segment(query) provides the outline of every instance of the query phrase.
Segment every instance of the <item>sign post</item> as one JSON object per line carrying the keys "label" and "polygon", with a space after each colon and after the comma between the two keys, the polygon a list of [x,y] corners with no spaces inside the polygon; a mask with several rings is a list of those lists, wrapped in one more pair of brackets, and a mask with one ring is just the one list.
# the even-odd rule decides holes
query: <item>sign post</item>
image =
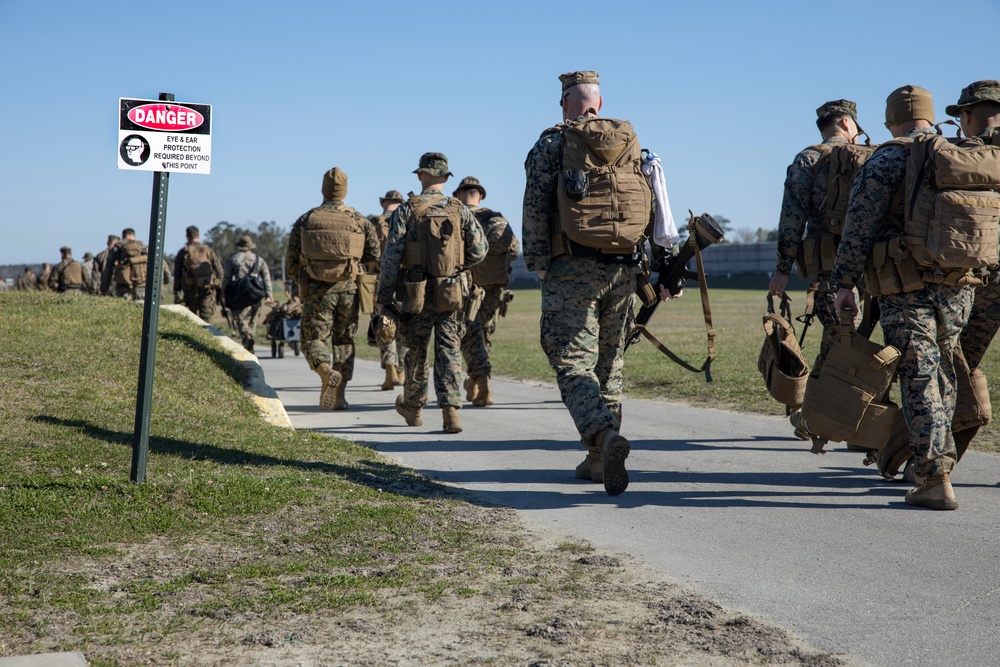
{"label": "sign post", "polygon": [[210,174],[211,134],[211,109],[210,105],[174,104],[174,94],[160,93],[159,101],[120,99],[119,169],[154,171],[150,219],[147,273],[142,328],[139,373],[134,427],[131,481],[138,483],[144,481],[146,473],[154,365],[155,361],[159,308],[161,299],[163,252],[170,171]]}

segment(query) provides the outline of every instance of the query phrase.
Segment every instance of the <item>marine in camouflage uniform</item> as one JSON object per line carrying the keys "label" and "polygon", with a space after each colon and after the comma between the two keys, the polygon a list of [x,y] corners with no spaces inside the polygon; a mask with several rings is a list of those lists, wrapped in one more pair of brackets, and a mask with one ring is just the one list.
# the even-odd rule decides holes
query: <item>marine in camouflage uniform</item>
{"label": "marine in camouflage uniform", "polygon": [[[227,259],[224,268],[224,284],[228,284],[232,280],[239,280],[252,272],[258,256],[252,252],[255,245],[250,235],[244,234],[238,240],[236,246],[238,251]],[[249,352],[253,353],[254,348],[258,315],[261,307],[261,300],[239,310],[230,307],[232,319],[243,345]],[[262,300],[269,305],[273,304],[271,276],[266,261],[260,257],[259,274],[262,278],[267,296]]]}
{"label": "marine in camouflage uniform", "polygon": [[[437,403],[442,410],[445,433],[456,433],[462,430],[458,412],[462,404],[459,378],[462,372],[461,341],[464,331],[464,308],[454,312],[438,312],[432,294],[429,290],[423,311],[416,314],[402,313],[399,317],[399,341],[408,348],[404,358],[405,378],[402,394],[397,397],[396,408],[410,426],[422,425],[422,409],[428,398],[428,355],[432,334],[434,342],[434,380]],[[464,243],[464,257],[461,266],[467,268],[481,261],[486,255],[488,247],[480,225],[470,210],[459,202],[442,194],[441,188],[451,174],[446,157],[439,153],[424,153],[415,172],[421,181],[422,191],[395,210],[389,222],[389,231],[381,266],[376,302],[380,314],[395,305],[397,286],[407,277],[403,268],[404,252],[411,234],[415,234],[420,219],[413,217],[414,207],[435,200],[426,212],[446,210],[455,203],[460,204],[460,230]],[[468,299],[469,287],[468,280],[464,271],[457,275],[464,298]]]}
{"label": "marine in camouflage uniform", "polygon": [[84,292],[89,294],[94,292],[92,287],[94,271],[94,255],[90,252],[86,252],[83,257],[81,264],[83,268]]}
{"label": "marine in camouflage uniform", "polygon": [[92,276],[92,291],[97,294],[108,295],[102,286],[102,279],[113,250],[120,243],[120,237],[116,235],[109,235],[107,239],[107,245],[106,249],[97,254],[94,259],[94,265],[95,269]]}
{"label": "marine in camouflage uniform", "polygon": [[[406,351],[405,348],[401,349],[397,340],[393,340],[387,344],[379,345],[381,367],[385,370],[386,376],[381,388],[383,390],[390,390],[398,386],[402,386],[404,379],[401,360]],[[388,225],[392,212],[405,201],[401,193],[395,190],[390,190],[378,201],[384,212],[378,216],[374,216],[372,220],[380,243],[380,252],[384,253],[385,245],[388,234]],[[373,320],[378,317],[378,312],[373,312],[371,316]],[[379,267],[374,266],[372,270],[378,273]]]}
{"label": "marine in camouflage uniform", "polygon": [[52,270],[52,265],[46,262],[42,264],[42,272],[36,277],[36,290],[47,291],[50,289],[49,284],[49,280]]}
{"label": "marine in camouflage uniform", "polygon": [[[181,302],[187,308],[206,322],[210,322],[214,315],[218,297],[218,290],[222,287],[224,276],[223,264],[215,251],[207,245],[200,243],[200,231],[197,226],[191,225],[186,230],[187,243],[176,254],[174,263],[173,282],[173,289],[175,296],[182,295]],[[200,284],[196,276],[192,275],[188,265],[188,256],[194,247],[199,256],[206,255],[211,269],[211,275],[207,284]]]}
{"label": "marine in camouflage uniform", "polygon": [[[962,329],[968,319],[973,293],[972,289],[929,282],[919,289],[880,296],[880,320],[886,343],[900,349],[901,359],[897,368],[904,417],[910,433],[909,445],[915,461],[914,472],[924,482],[907,493],[906,503],[938,509],[956,509],[957,505],[948,476],[956,460],[956,450],[951,428],[957,397],[956,378],[952,355]],[[909,150],[907,146],[891,143],[881,146],[866,162],[854,182],[844,231],[832,277],[840,286],[835,303],[836,310],[847,307],[857,311],[853,289],[861,278],[874,242],[903,236],[904,216],[903,191]],[[933,103],[929,91],[913,86],[903,86],[887,98],[886,125],[895,137],[911,137],[933,132]]]}
{"label": "marine in camouflage uniform", "polygon": [[135,300],[143,300],[145,295],[145,280],[146,264],[142,263],[142,268],[138,270],[143,277],[140,281],[134,274],[137,270],[134,265],[127,273],[131,276],[127,284],[119,279],[117,268],[120,263],[124,264],[126,260],[125,255],[130,251],[136,252],[138,256],[147,256],[148,248],[140,241],[136,240],[134,230],[130,228],[125,228],[122,233],[120,242],[115,244],[110,250],[107,261],[102,274],[101,289],[102,294]]}
{"label": "marine in camouflage uniform", "polygon": [[[618,432],[621,428],[622,375],[625,333],[640,270],[638,263],[607,263],[597,261],[597,257],[560,255],[553,258],[552,237],[560,222],[557,189],[562,163],[562,135],[558,128],[545,131],[530,151],[525,161],[526,179],[522,216],[524,256],[527,268],[538,273],[542,286],[541,344],[555,373],[563,402],[570,412],[588,456],[576,469],[576,477],[604,483],[608,495],[622,494],[629,482],[624,463],[631,446]],[[585,71],[561,75],[563,119],[597,115],[601,106],[597,72]]]}
{"label": "marine in camouflage uniform", "polygon": [[353,279],[325,282],[310,276],[306,268],[307,259],[303,254],[303,232],[311,216],[329,211],[339,211],[354,219],[364,235],[364,246],[360,260],[363,265],[377,263],[381,255],[377,233],[371,221],[344,202],[347,191],[347,176],[341,169],[335,167],[324,174],[322,189],[323,201],[321,205],[303,214],[294,224],[289,237],[286,259],[286,266],[297,283],[302,302],[300,341],[301,349],[311,369],[320,375],[322,383],[320,406],[324,409],[342,410],[348,407],[344,394],[347,384],[353,377],[355,354],[354,338],[358,327],[359,309],[357,282]]}
{"label": "marine in camouflage uniform", "polygon": [[478,179],[470,176],[463,180],[453,194],[469,207],[482,226],[489,248],[488,256],[471,270],[472,280],[484,293],[476,318],[466,322],[466,332],[462,340],[462,351],[469,375],[465,380],[466,400],[477,406],[493,405],[493,400],[488,381],[492,374],[490,357],[492,336],[499,321],[504,289],[509,282],[510,262],[520,254],[520,246],[507,220],[498,212],[479,207],[479,203],[486,197],[486,191]]}
{"label": "marine in camouflage uniform", "polygon": [[15,290],[20,291],[34,291],[36,288],[36,277],[33,271],[30,267],[25,267],[24,271],[17,279],[15,286]]}
{"label": "marine in camouflage uniform", "polygon": [[49,290],[82,294],[85,288],[83,265],[73,259],[71,247],[64,246],[60,248],[61,260],[51,271],[47,283]]}

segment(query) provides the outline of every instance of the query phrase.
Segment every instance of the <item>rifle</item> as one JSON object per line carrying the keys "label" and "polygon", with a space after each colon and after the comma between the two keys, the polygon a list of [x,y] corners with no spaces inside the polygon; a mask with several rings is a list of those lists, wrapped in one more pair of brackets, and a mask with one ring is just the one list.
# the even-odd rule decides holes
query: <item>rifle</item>
{"label": "rifle", "polygon": [[807,289],[806,300],[806,305],[804,314],[794,319],[803,324],[803,327],[798,341],[800,348],[803,346],[806,333],[816,315],[815,314],[815,295],[817,288],[815,283],[811,283]]}
{"label": "rifle", "polygon": [[[625,335],[625,350],[644,336],[655,346],[677,364],[692,372],[705,374],[707,382],[711,382],[710,366],[715,357],[714,340],[716,333],[712,325],[711,313],[701,254],[703,249],[724,239],[724,233],[718,223],[707,212],[697,217],[689,209],[688,238],[676,255],[663,258],[659,263],[657,280],[653,290],[654,298],[650,301],[645,301],[635,318],[634,323]],[[646,326],[659,305],[659,287],[663,286],[671,296],[677,295],[682,289],[686,280],[697,280],[700,286],[708,340],[708,356],[700,369],[694,367],[680,359],[650,333]],[[693,257],[696,261],[697,271],[687,269],[687,262]]]}

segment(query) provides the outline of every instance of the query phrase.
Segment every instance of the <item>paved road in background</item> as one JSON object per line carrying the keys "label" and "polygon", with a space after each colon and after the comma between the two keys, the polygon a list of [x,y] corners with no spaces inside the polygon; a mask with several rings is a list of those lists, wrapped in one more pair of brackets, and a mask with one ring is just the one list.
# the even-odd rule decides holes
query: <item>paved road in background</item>
{"label": "paved road in background", "polygon": [[287,350],[286,359],[260,358],[267,381],[277,392],[295,426],[363,442],[438,480],[470,489],[491,502],[516,509],[529,520],[563,534],[586,540],[601,548],[634,555],[674,581],[732,607],[778,623],[823,649],[875,665],[971,666],[1000,664],[1000,457],[969,452],[952,479],[962,508],[952,513],[911,508],[902,501],[907,485],[883,481],[861,463],[861,454],[840,448],[820,457],[811,454],[782,418],[747,415],[646,400],[625,400],[625,434],[632,442],[629,489],[621,496],[609,498],[601,486],[573,479],[573,469],[585,456],[555,386],[494,382],[496,406],[461,410],[465,431],[454,436],[442,433],[440,409],[424,408],[424,427],[407,427],[392,408],[396,392],[378,390],[384,374],[374,362],[360,362],[347,392],[350,411],[319,412],[317,376]]}

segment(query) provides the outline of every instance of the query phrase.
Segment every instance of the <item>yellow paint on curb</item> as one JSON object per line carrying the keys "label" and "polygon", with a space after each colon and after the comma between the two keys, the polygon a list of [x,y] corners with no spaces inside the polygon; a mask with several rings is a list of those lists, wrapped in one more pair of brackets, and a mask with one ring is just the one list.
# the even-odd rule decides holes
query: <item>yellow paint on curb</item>
{"label": "yellow paint on curb", "polygon": [[223,350],[246,368],[247,372],[245,391],[265,420],[273,425],[289,428],[294,427],[275,391],[265,381],[263,371],[256,356],[248,351],[240,344],[223,334],[182,305],[176,304],[161,305],[163,310],[181,314],[197,324],[206,328],[213,334]]}

